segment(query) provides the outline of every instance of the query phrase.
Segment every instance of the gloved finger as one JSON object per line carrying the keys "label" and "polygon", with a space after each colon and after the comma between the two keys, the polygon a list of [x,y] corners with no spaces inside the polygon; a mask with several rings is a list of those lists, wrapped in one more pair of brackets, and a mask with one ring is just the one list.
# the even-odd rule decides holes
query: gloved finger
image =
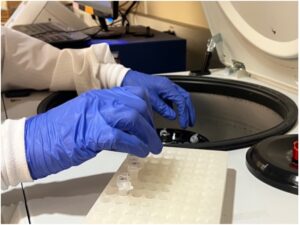
{"label": "gloved finger", "polygon": [[98,96],[103,98],[105,96],[107,99],[110,98],[115,100],[116,99],[123,104],[138,111],[148,122],[153,128],[154,126],[151,105],[146,99],[146,95],[142,88],[138,87],[134,87],[128,86],[129,87],[119,88],[115,88],[108,90],[96,91],[92,93],[94,93]]}
{"label": "gloved finger", "polygon": [[179,86],[177,85],[175,86],[176,88],[181,94],[185,99],[186,105],[188,109],[189,117],[189,126],[193,126],[195,125],[196,117],[195,109],[191,100],[190,94],[182,88]]}
{"label": "gloved finger", "polygon": [[117,150],[115,151],[123,152],[135,155],[139,157],[145,157],[149,154],[150,150],[149,146],[147,145],[142,141],[134,135],[130,134],[118,129],[113,128],[112,132],[114,137],[111,145],[109,148],[112,150]]}
{"label": "gloved finger", "polygon": [[114,112],[107,111],[101,112],[102,116],[106,121],[109,126],[113,127],[133,135],[137,137],[147,145],[152,153],[156,154],[160,153],[162,148],[162,144],[160,139],[156,131],[146,120],[141,114],[134,109],[128,107],[124,105],[120,104],[121,105],[115,106]]}
{"label": "gloved finger", "polygon": [[153,107],[156,112],[157,112],[164,117],[168,119],[172,120],[176,119],[176,112],[162,100],[157,96],[152,96]]}
{"label": "gloved finger", "polygon": [[177,107],[179,121],[180,127],[184,129],[188,126],[189,122],[189,115],[187,107],[185,103],[185,99],[184,98],[178,91],[175,87],[175,84],[170,86],[168,88],[162,92],[162,98],[165,99],[169,100],[175,103]]}
{"label": "gloved finger", "polygon": [[124,90],[128,91],[135,95],[139,97],[148,103],[149,106],[151,106],[150,97],[149,99],[149,94],[146,89],[140,88],[142,87],[132,86],[125,86],[127,87],[123,87],[123,91]]}
{"label": "gloved finger", "polygon": [[[144,101],[142,104],[140,101],[133,102],[129,104],[124,103],[128,106],[131,107],[132,107],[139,111],[142,115],[147,115],[147,117],[145,117],[150,123],[154,128],[154,124],[152,114],[152,105],[150,99],[149,94],[146,89],[141,88],[136,86],[127,86],[122,89],[124,89],[133,94],[137,96]],[[146,105],[144,104],[145,101]]]}

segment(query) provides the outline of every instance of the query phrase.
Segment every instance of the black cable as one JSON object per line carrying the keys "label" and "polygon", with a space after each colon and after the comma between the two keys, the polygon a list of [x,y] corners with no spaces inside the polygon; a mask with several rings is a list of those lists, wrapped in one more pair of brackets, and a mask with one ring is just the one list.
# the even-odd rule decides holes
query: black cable
{"label": "black cable", "polygon": [[119,12],[121,19],[121,23],[123,27],[126,20],[125,16],[124,15],[120,9]]}
{"label": "black cable", "polygon": [[100,26],[101,30],[100,28],[96,33],[90,35],[88,35],[92,37],[97,35],[99,32],[103,31],[103,30]]}
{"label": "black cable", "polygon": [[131,5],[129,6],[125,12],[125,16],[127,16],[130,12],[134,5],[136,5],[137,1],[133,1]]}
{"label": "black cable", "polygon": [[121,19],[117,20],[116,20],[109,24],[108,26],[111,26],[119,22],[121,22]]}
{"label": "black cable", "polygon": [[23,185],[23,183],[20,183],[21,185],[22,192],[24,200],[25,208],[27,215],[29,225],[30,223],[31,225],[31,221],[30,214],[27,202],[27,200],[25,192]]}
{"label": "black cable", "polygon": [[129,1],[125,1],[124,3],[119,6],[119,8],[121,8],[129,3]]}
{"label": "black cable", "polygon": [[126,21],[129,26],[130,23],[128,19],[127,16],[126,16],[123,14],[121,14],[122,22],[122,26],[126,25],[125,24]]}
{"label": "black cable", "polygon": [[138,7],[140,2],[137,2],[137,3],[134,8],[131,9],[136,11],[133,12],[136,13]]}
{"label": "black cable", "polygon": [[[103,29],[100,27],[98,27],[102,29],[98,30],[96,33],[90,35],[91,37],[96,36],[99,32],[103,31]],[[119,22],[122,20],[120,19],[118,20],[117,20],[108,25],[109,27],[113,27],[111,26],[114,25],[114,24]]]}
{"label": "black cable", "polygon": [[[4,97],[5,96],[1,96],[2,106],[4,110],[6,120],[7,119],[8,119],[7,111],[6,106],[4,102]],[[0,94],[2,95],[2,93]]]}
{"label": "black cable", "polygon": [[130,24],[130,23],[128,19],[127,20],[127,16],[135,5],[137,4],[137,1],[133,1],[130,6],[126,9],[125,13],[123,14],[121,10],[119,10],[122,20],[122,26],[126,25],[125,24],[125,20],[129,26]]}

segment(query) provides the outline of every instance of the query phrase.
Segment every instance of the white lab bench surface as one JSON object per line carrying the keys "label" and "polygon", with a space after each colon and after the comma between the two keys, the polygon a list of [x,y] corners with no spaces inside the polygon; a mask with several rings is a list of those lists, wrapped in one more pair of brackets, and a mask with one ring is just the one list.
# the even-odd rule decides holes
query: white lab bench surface
{"label": "white lab bench surface", "polygon": [[[30,183],[23,183],[24,187],[31,223],[35,224],[40,223],[82,223],[87,214],[110,179],[125,159],[126,154],[107,151],[103,151],[94,158],[77,167],[73,167],[67,170]],[[266,184],[259,180],[250,173],[246,166],[246,153],[248,148],[227,151],[228,159],[227,179],[222,212],[221,223],[298,223],[298,196],[283,191]],[[297,93],[279,89],[248,77],[237,79],[270,87],[283,93],[297,103]],[[223,70],[214,72],[213,77],[229,78],[227,76],[223,77],[225,72]],[[297,125],[288,133],[298,133]],[[25,216],[18,221],[25,222]],[[36,110],[33,106],[32,113],[34,114]],[[44,92],[42,96],[48,96]]]}
{"label": "white lab bench surface", "polygon": [[113,174],[119,167],[126,157],[126,154],[106,151],[103,151],[94,158],[82,164],[81,166],[73,167],[60,173],[39,180],[32,183],[24,184],[27,202],[30,213],[31,223],[82,223],[89,210],[109,181]]}
{"label": "white lab bench surface", "polygon": [[23,192],[21,185],[22,184],[20,184],[15,187],[11,188],[1,192],[1,223],[15,223],[28,224],[28,219],[25,204]]}

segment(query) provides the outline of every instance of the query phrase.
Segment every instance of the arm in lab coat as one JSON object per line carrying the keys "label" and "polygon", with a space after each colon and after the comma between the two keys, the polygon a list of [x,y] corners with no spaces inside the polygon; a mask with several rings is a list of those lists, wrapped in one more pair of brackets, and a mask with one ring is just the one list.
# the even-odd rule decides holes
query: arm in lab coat
{"label": "arm in lab coat", "polygon": [[45,89],[56,90],[75,90],[79,93],[96,88],[110,88],[121,85],[122,80],[129,69],[121,65],[116,63],[107,44],[92,45],[91,47],[83,49],[66,49],[60,50],[42,41],[6,27],[1,27],[2,67],[2,91],[16,89],[25,89],[27,88],[39,90]]}
{"label": "arm in lab coat", "polygon": [[[85,49],[67,49],[59,50],[44,42],[8,28],[2,26],[1,31],[1,73],[2,71],[1,81],[2,91],[16,89],[27,89],[27,88],[39,90],[47,89],[54,90],[75,90],[79,93],[95,88],[110,88],[116,86],[120,86],[125,74],[130,70],[119,64],[116,64],[107,44],[94,45]],[[6,120],[1,126],[1,186],[3,190],[10,186],[14,186],[21,182],[32,181],[26,159],[25,151],[24,134],[25,118],[17,120]]]}

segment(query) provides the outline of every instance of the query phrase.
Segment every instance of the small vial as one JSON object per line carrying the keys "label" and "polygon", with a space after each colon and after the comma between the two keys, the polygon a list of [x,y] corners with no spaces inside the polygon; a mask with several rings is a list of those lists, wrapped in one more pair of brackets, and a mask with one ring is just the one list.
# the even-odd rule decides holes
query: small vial
{"label": "small vial", "polygon": [[128,163],[127,170],[129,175],[132,180],[136,180],[138,177],[139,173],[142,168],[142,165],[143,167],[141,160],[137,157],[133,156],[129,155],[131,156],[128,156]]}
{"label": "small vial", "polygon": [[142,159],[133,155],[128,155],[127,158],[128,162],[131,163],[137,163],[137,162],[141,164],[142,164]]}
{"label": "small vial", "polygon": [[128,173],[132,180],[136,180],[138,177],[140,171],[142,167],[141,168],[141,163],[137,161],[132,161],[134,162],[130,162],[127,168]]}
{"label": "small vial", "polygon": [[127,195],[133,188],[132,183],[131,185],[130,177],[128,173],[121,173],[123,174],[119,174],[117,178],[117,183],[116,183],[118,188],[119,194],[122,195]]}

